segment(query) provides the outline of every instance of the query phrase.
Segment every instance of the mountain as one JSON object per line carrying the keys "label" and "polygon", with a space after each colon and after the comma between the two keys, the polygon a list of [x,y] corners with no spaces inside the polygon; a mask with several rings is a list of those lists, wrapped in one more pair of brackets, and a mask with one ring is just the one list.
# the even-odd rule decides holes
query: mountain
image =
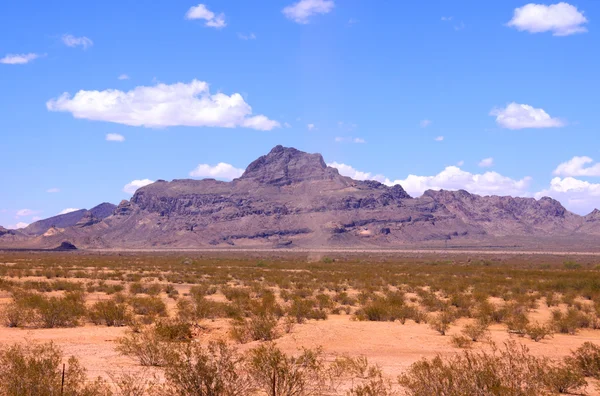
{"label": "mountain", "polygon": [[276,146],[267,154],[252,162],[240,177],[229,183],[212,179],[160,181],[138,189],[131,199],[106,209],[102,216],[92,210],[67,218],[61,223],[47,219],[33,231],[25,229],[27,235],[0,236],[0,246],[54,247],[67,240],[80,248],[228,248],[234,247],[377,248],[436,246],[492,246],[552,248],[586,248],[596,245],[600,234],[600,210],[584,217],[571,213],[557,201],[546,197],[540,199],[474,195],[464,191],[426,191],[420,198],[413,198],[399,185],[390,187],[375,181],[359,181],[340,175],[337,169],[328,167],[320,154],[310,154],[291,148]]}
{"label": "mountain", "polygon": [[106,203],[102,203],[89,210],[82,209],[37,221],[33,223],[21,230],[24,234],[37,236],[45,233],[52,228],[60,229],[77,225],[82,219],[87,218],[88,220],[88,225],[91,222],[98,222],[111,215],[116,207],[114,204]]}

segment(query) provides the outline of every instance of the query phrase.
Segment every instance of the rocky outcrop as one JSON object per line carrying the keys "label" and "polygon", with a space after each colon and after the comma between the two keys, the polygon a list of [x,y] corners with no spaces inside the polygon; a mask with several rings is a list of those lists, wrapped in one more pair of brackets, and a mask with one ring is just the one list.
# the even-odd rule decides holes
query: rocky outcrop
{"label": "rocky outcrop", "polygon": [[93,217],[99,221],[111,215],[116,207],[114,204],[106,203],[102,203],[89,210],[83,209],[37,221],[31,224],[22,230],[24,234],[35,236],[42,235],[52,228],[58,228],[60,229],[78,225],[82,220],[85,224],[86,220],[81,219],[87,218],[88,220]]}
{"label": "rocky outcrop", "polygon": [[[567,211],[557,200],[474,195],[464,191],[428,191],[419,198],[411,198],[400,185],[390,187],[375,181],[359,181],[340,175],[337,170],[326,165],[321,155],[305,153],[296,149],[277,146],[267,154],[252,162],[240,178],[227,182],[212,179],[160,181],[138,189],[130,201],[123,200],[116,208],[105,206],[98,210],[84,211],[74,223],[59,230],[26,240],[29,245],[55,246],[67,239],[79,247],[121,248],[284,247],[386,247],[445,246],[449,241],[455,245],[539,245],[553,238],[565,244],[594,240],[600,233],[600,211],[595,211],[584,218]],[[9,239],[0,236],[0,245]]]}

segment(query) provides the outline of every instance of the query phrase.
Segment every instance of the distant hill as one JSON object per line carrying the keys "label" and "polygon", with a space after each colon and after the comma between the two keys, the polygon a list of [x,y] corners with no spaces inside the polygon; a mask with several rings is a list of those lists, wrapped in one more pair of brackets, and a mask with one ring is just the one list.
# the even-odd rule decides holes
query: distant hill
{"label": "distant hill", "polygon": [[539,249],[598,249],[600,238],[600,210],[581,216],[570,212],[554,199],[546,197],[539,199],[504,196],[481,196],[464,191],[426,191],[421,197],[413,198],[399,185],[390,187],[375,181],[359,181],[340,175],[337,169],[327,166],[320,154],[309,154],[293,148],[277,146],[267,154],[252,162],[241,177],[229,182],[218,181],[213,179],[160,181],[138,189],[130,201],[122,201],[118,207],[106,203],[89,211],[80,211],[37,222],[23,230],[27,235],[13,232],[0,237],[0,246],[54,247],[67,240],[79,248],[230,248],[234,247],[281,248],[389,248],[490,246],[497,247],[523,247]]}
{"label": "distant hill", "polygon": [[111,215],[116,208],[116,205],[109,203],[102,203],[89,210],[83,209],[37,221],[28,226],[20,231],[28,235],[42,235],[51,228],[67,228],[75,225],[86,216],[91,216],[96,219],[101,220]]}

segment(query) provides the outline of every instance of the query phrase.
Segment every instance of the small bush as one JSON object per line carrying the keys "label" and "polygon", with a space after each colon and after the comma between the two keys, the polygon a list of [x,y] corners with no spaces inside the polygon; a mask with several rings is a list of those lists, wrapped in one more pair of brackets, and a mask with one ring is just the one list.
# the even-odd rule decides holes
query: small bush
{"label": "small bush", "polygon": [[[63,356],[61,350],[52,343],[35,345],[23,345],[17,344],[0,348],[0,395],[21,395],[25,396],[44,395],[61,395],[62,367]],[[107,385],[102,380],[89,381],[86,375],[86,371],[81,366],[76,358],[71,357],[66,364],[64,389],[68,395],[84,395],[88,396],[109,395],[110,391]]]}
{"label": "small bush", "polygon": [[468,324],[462,329],[462,333],[472,341],[475,342],[479,341],[483,338],[489,333],[487,324],[479,322],[473,324]]}
{"label": "small bush", "polygon": [[123,355],[136,358],[142,366],[164,366],[172,355],[173,351],[169,344],[162,341],[155,333],[152,329],[147,328],[138,333],[132,333],[124,337],[117,339],[117,345],[116,350]]}
{"label": "small bush", "polygon": [[583,373],[586,377],[592,377],[600,380],[600,347],[597,345],[590,342],[585,342],[576,350],[572,354],[568,361],[573,365],[580,368]]}
{"label": "small bush", "polygon": [[131,298],[130,298],[129,302],[133,309],[135,314],[141,315],[152,316],[161,316],[163,317],[167,315],[167,311],[165,303],[161,299],[157,297],[148,297],[136,296]]}
{"label": "small bush", "polygon": [[452,344],[456,347],[459,348],[469,348],[471,347],[473,342],[471,338],[469,337],[458,335],[453,335],[451,339]]}
{"label": "small bush", "polygon": [[431,328],[436,331],[440,333],[442,336],[445,335],[455,318],[452,312],[448,311],[441,312],[434,318],[429,322]]}
{"label": "small bush", "polygon": [[554,332],[551,326],[543,325],[538,323],[534,323],[536,324],[531,324],[526,327],[526,333],[533,341],[538,342],[543,339],[552,336]]}
{"label": "small bush", "polygon": [[406,373],[399,377],[399,383],[406,388],[406,394],[413,396],[448,395],[510,395],[519,396],[547,394],[553,392],[547,381],[550,374],[548,363],[545,359],[541,359],[531,356],[526,346],[520,346],[513,342],[508,342],[502,350],[494,349],[492,353],[464,351],[460,354],[446,358],[438,356],[430,360],[424,359],[413,364]]}
{"label": "small bush", "polygon": [[563,363],[549,366],[543,378],[549,389],[555,393],[564,394],[581,394],[581,390],[587,386],[586,380],[582,370],[579,367],[570,365],[568,360]]}
{"label": "small bush", "polygon": [[243,370],[244,360],[236,351],[223,342],[216,343],[211,342],[206,349],[196,344],[187,344],[174,353],[169,364],[165,369],[165,376],[169,394],[187,396],[210,396],[214,395],[237,396],[252,394],[252,385],[250,379]]}
{"label": "small bush", "polygon": [[113,300],[108,300],[104,301],[99,301],[93,304],[93,305],[89,310],[88,315],[90,319],[94,324],[99,325],[114,326],[116,327],[125,326],[131,319],[127,305],[117,303]]}
{"label": "small bush", "polygon": [[291,395],[321,395],[324,386],[322,373],[323,363],[322,351],[305,349],[298,357],[289,357],[271,343],[263,344],[249,352],[248,370],[250,375],[259,389],[269,396]]}
{"label": "small bush", "polygon": [[233,339],[241,343],[245,343],[251,341],[270,341],[276,339],[278,336],[276,329],[277,323],[277,319],[271,315],[258,315],[245,320],[241,318],[233,320],[231,331],[231,335]]}
{"label": "small bush", "polygon": [[177,321],[161,320],[155,324],[154,332],[158,339],[162,341],[173,342],[184,342],[189,341],[193,338],[192,327],[190,323],[186,322]]}

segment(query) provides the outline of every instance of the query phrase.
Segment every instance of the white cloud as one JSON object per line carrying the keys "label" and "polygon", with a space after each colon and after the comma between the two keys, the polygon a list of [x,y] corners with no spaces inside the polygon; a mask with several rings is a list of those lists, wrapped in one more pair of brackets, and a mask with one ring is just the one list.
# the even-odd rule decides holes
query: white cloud
{"label": "white cloud", "polygon": [[118,80],[128,80],[130,79],[129,75],[126,74],[122,74],[118,76]]}
{"label": "white cloud", "polygon": [[312,15],[319,14],[325,14],[330,12],[334,8],[335,4],[333,0],[301,0],[293,4],[284,8],[282,12],[288,18],[300,24],[305,24],[309,23],[309,19]]}
{"label": "white cloud", "polygon": [[478,166],[483,167],[490,167],[494,165],[494,161],[492,157],[488,157],[481,160],[478,164]]}
{"label": "white cloud", "polygon": [[554,36],[565,36],[573,34],[586,32],[587,30],[583,25],[588,22],[584,15],[574,6],[564,2],[556,4],[548,5],[531,3],[519,8],[515,8],[513,18],[506,25],[513,27],[520,31],[527,31],[531,33],[552,32]]}
{"label": "white cloud", "polygon": [[496,121],[499,126],[510,129],[539,128],[561,127],[565,125],[563,121],[557,118],[553,118],[541,108],[535,108],[529,105],[512,102],[503,109],[493,109],[489,114],[496,117]]}
{"label": "white cloud", "polygon": [[591,158],[586,156],[575,156],[570,160],[562,163],[554,170],[553,174],[559,176],[600,176],[600,163],[591,164],[595,161]]}
{"label": "white cloud", "polygon": [[520,180],[515,180],[495,172],[486,172],[482,174],[474,174],[462,170],[456,166],[449,166],[435,176],[426,176],[408,175],[405,179],[391,180],[384,176],[379,174],[375,175],[368,172],[364,172],[354,169],[352,166],[341,163],[334,162],[327,165],[338,169],[341,174],[357,180],[375,180],[380,182],[389,186],[400,184],[411,196],[420,196],[425,191],[429,189],[438,190],[442,189],[451,190],[455,190],[464,189],[472,193],[483,195],[498,195],[529,196],[527,190],[532,179],[528,176]]}
{"label": "white cloud", "polygon": [[3,64],[26,64],[35,59],[39,58],[41,56],[40,55],[33,53],[30,53],[26,54],[8,54],[4,57],[0,59],[0,63]]}
{"label": "white cloud", "polygon": [[378,174],[371,174],[373,173],[359,171],[351,166],[342,163],[332,162],[326,165],[337,169],[341,175],[349,177],[356,180],[375,180],[384,183],[386,180],[385,176]]}
{"label": "white cloud", "polygon": [[429,126],[430,124],[431,126],[432,121],[430,120],[425,119],[420,122],[420,126],[423,128],[425,128]]}
{"label": "white cloud", "polygon": [[441,18],[442,21],[451,21],[453,18],[453,16],[447,16],[449,17],[443,16]]}
{"label": "white cloud", "polygon": [[215,178],[220,179],[231,180],[240,177],[244,173],[244,169],[236,168],[230,164],[222,162],[214,166],[206,164],[202,164],[198,165],[198,166],[188,174],[193,177],[208,178]]}
{"label": "white cloud", "polygon": [[282,125],[286,128],[291,128],[291,124],[290,124],[287,122],[286,122]]}
{"label": "white cloud", "polygon": [[81,209],[75,208],[68,208],[64,209],[56,215],[62,215],[66,214],[80,210]]}
{"label": "white cloud", "polygon": [[143,179],[141,180],[134,180],[123,187],[123,191],[126,193],[133,195],[136,191],[136,190],[140,188],[148,185],[154,183],[154,181],[147,179]]}
{"label": "white cloud", "polygon": [[81,46],[84,50],[88,48],[89,47],[93,46],[93,41],[87,37],[84,36],[80,37],[76,37],[72,35],[68,34],[66,34],[62,36],[62,40],[64,44],[70,47],[74,47]]}
{"label": "white cloud", "polygon": [[110,122],[134,126],[157,127],[180,126],[213,127],[223,127],[227,128],[244,127],[260,130],[269,130],[281,126],[278,122],[261,115],[252,116],[252,109],[238,92],[229,96],[222,93],[210,94],[208,83],[196,80],[189,83],[177,83],[169,85],[161,83],[154,86],[140,86],[126,92],[113,89],[101,91],[79,91],[72,97],[68,92],[46,102],[47,110],[69,112],[76,118]]}
{"label": "white cloud", "polygon": [[314,124],[308,124],[307,126],[308,130],[314,130],[315,126]]}
{"label": "white cloud", "polygon": [[438,141],[442,141],[444,140],[444,136],[438,136],[433,140],[440,142]]}
{"label": "white cloud", "polygon": [[205,26],[209,27],[213,27],[218,29],[222,28],[226,26],[225,17],[223,13],[217,15],[209,10],[204,4],[199,4],[190,8],[187,12],[185,16],[186,19],[191,20],[201,19],[206,21]]}
{"label": "white cloud", "polygon": [[125,137],[119,134],[114,133],[110,133],[106,135],[106,141],[121,142],[125,141]]}
{"label": "white cloud", "polygon": [[390,185],[399,184],[410,194],[414,196],[418,196],[428,189],[439,190],[439,189],[454,190],[464,189],[472,193],[483,195],[499,195],[528,196],[527,189],[531,181],[531,177],[525,177],[520,180],[515,180],[495,172],[486,172],[482,174],[474,174],[462,170],[458,167],[454,166],[449,166],[435,176],[424,176],[410,175],[404,180],[387,181],[386,184]]}
{"label": "white cloud", "polygon": [[238,37],[243,40],[254,40],[256,39],[256,35],[253,33],[246,34],[240,33],[238,33]]}
{"label": "white cloud", "polygon": [[334,140],[335,142],[340,143],[347,142],[352,143],[363,144],[367,142],[362,138],[356,137],[355,137],[335,137]]}
{"label": "white cloud", "polygon": [[45,191],[48,193],[56,193],[60,192],[60,189],[58,188],[51,188]]}
{"label": "white cloud", "polygon": [[40,212],[29,209],[21,209],[16,212],[16,216],[19,217],[25,217],[34,215]]}
{"label": "white cloud", "polygon": [[535,197],[539,199],[544,196],[549,196],[560,201],[566,208],[580,214],[586,214],[599,207],[600,197],[600,184],[592,183],[570,177],[561,178],[556,177],[551,180],[549,188],[536,193]]}
{"label": "white cloud", "polygon": [[461,160],[457,162],[457,166],[460,167],[464,165],[464,160]]}
{"label": "white cloud", "polygon": [[23,222],[19,222],[13,225],[9,225],[5,228],[14,230],[17,229],[21,229],[25,228],[30,224],[28,223]]}

